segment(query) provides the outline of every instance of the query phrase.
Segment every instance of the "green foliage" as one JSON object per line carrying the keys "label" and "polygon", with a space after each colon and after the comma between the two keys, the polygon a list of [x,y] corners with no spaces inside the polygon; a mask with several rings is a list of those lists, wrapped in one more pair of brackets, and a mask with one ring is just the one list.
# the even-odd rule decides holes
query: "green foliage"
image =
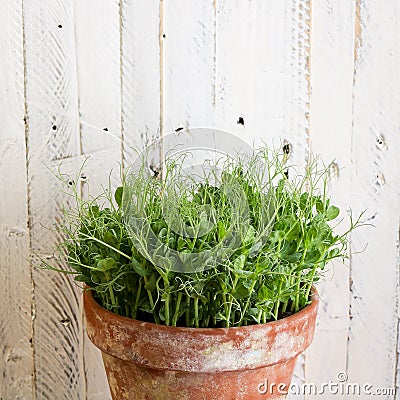
{"label": "green foliage", "polygon": [[[167,162],[163,181],[139,173],[134,179],[125,179],[113,196],[108,189],[96,199],[84,200],[74,191],[77,206],[75,210],[65,210],[64,240],[59,249],[63,257],[72,269],[76,281],[83,282],[92,289],[97,300],[106,308],[120,315],[173,326],[226,327],[262,323],[281,318],[299,310],[309,303],[311,288],[321,278],[326,264],[333,259],[346,257],[348,234],[360,223],[351,219],[349,231],[339,235],[329,222],[339,217],[339,209],[331,204],[327,195],[328,169],[319,170],[316,160],[309,163],[304,176],[295,175],[295,170],[285,164],[285,156],[263,148],[258,150],[249,158],[240,158],[224,163],[221,180],[211,179],[218,169],[214,166],[202,182],[183,182],[179,170],[180,164],[175,160]],[[152,233],[167,248],[178,253],[182,263],[187,256],[198,255],[200,261],[204,251],[216,249],[222,242],[226,245],[220,251],[223,261],[194,272],[176,271],[172,266],[179,260],[146,245],[149,232],[143,232],[142,241],[133,237],[129,225],[129,216],[124,204],[127,194],[136,200],[135,207],[143,211]],[[239,216],[227,194],[238,189],[238,184],[246,199],[246,207]],[[183,231],[179,233],[171,229],[165,210],[170,211]],[[55,270],[60,270],[42,260],[43,267]],[[198,232],[194,235],[182,234],[185,232]],[[232,226],[239,235],[234,236]]]}

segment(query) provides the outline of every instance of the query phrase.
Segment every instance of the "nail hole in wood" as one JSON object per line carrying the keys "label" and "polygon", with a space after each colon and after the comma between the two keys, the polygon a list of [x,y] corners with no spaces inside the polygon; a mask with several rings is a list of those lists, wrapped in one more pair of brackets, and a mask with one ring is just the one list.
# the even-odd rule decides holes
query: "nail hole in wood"
{"label": "nail hole in wood", "polygon": [[376,178],[376,184],[377,186],[381,186],[385,185],[386,182],[385,177],[383,173],[377,173]]}
{"label": "nail hole in wood", "polygon": [[377,148],[381,150],[385,150],[387,149],[387,145],[385,139],[383,135],[379,135],[376,140],[376,144]]}
{"label": "nail hole in wood", "polygon": [[244,127],[244,118],[243,117],[239,117],[237,121],[237,124],[243,125]]}
{"label": "nail hole in wood", "polygon": [[289,155],[291,152],[291,147],[290,143],[285,143],[282,148],[283,151],[285,155]]}
{"label": "nail hole in wood", "polygon": [[60,29],[63,27],[60,23],[58,26],[59,30]]}
{"label": "nail hole in wood", "polygon": [[52,128],[53,131],[57,130],[57,126],[55,125],[53,125]]}
{"label": "nail hole in wood", "polygon": [[108,132],[108,128],[106,127],[102,129],[104,130],[102,131]]}
{"label": "nail hole in wood", "polygon": [[66,327],[71,324],[71,322],[67,317],[66,319],[62,319],[60,322]]}
{"label": "nail hole in wood", "polygon": [[160,173],[160,169],[157,167],[153,165],[149,165],[149,168],[153,174],[153,177],[156,178],[158,177]]}
{"label": "nail hole in wood", "polygon": [[69,187],[70,186],[73,186],[74,184],[74,180],[70,179],[68,182]]}
{"label": "nail hole in wood", "polygon": [[175,132],[178,132],[184,129],[183,127],[178,127],[180,128],[175,129]]}
{"label": "nail hole in wood", "polygon": [[339,167],[337,163],[335,162],[331,162],[329,166],[329,174],[331,178],[335,177],[335,178],[339,176]]}
{"label": "nail hole in wood", "polygon": [[374,214],[370,216],[367,220],[370,221],[375,219],[377,215],[377,213],[374,213]]}
{"label": "nail hole in wood", "polygon": [[166,38],[166,34],[163,34],[162,37],[165,38]]}
{"label": "nail hole in wood", "polygon": [[87,177],[86,174],[82,173],[80,177],[80,178],[82,182],[86,182],[87,181]]}

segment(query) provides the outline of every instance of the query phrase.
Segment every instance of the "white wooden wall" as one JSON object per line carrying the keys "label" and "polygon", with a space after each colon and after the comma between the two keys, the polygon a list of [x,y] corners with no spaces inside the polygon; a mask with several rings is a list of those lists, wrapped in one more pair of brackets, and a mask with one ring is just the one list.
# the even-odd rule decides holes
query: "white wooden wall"
{"label": "white wooden wall", "polygon": [[[400,1],[389,0],[119,0],[0,0],[0,274],[1,290],[0,315],[0,400],[110,399],[100,357],[85,335],[80,292],[68,277],[32,268],[33,253],[52,258],[52,249],[60,237],[57,231],[43,228],[58,224],[61,208],[67,203],[50,171],[59,165],[73,180],[84,159],[89,155],[81,179],[82,194],[95,193],[108,183],[108,173],[113,167],[112,182],[117,184],[120,165],[128,166],[135,154],[131,146],[141,146],[179,127],[214,127],[239,135],[250,143],[290,141],[294,163],[303,165],[310,150],[322,155],[336,177],[332,185],[333,196],[342,209],[366,210],[365,221],[373,225],[354,232],[348,265],[337,263],[319,288],[322,296],[317,332],[312,347],[299,359],[294,382],[324,383],[336,379],[338,373],[347,372],[350,382],[370,383],[376,387],[400,387],[400,366],[398,362],[399,291],[400,131]],[[395,399],[394,394],[378,398]],[[245,126],[236,122],[242,116]]]}

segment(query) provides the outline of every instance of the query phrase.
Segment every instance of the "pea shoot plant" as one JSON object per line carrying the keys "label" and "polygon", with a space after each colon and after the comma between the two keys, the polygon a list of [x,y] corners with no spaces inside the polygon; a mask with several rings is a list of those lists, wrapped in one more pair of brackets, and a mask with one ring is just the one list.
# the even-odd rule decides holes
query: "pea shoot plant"
{"label": "pea shoot plant", "polygon": [[336,233],[339,209],[331,203],[327,193],[329,172],[327,168],[320,168],[317,160],[310,161],[304,174],[299,176],[294,167],[287,165],[287,156],[263,147],[250,155],[203,163],[203,177],[185,176],[183,165],[187,154],[165,160],[162,179],[149,175],[145,166],[124,176],[120,187],[113,194],[109,188],[96,198],[81,199],[76,188],[71,188],[71,194],[76,200],[76,209],[64,210],[64,223],[61,228],[65,239],[59,246],[58,253],[71,267],[65,271],[42,259],[42,267],[73,274],[76,281],[83,282],[102,306],[117,314],[135,319],[173,326],[200,327],[227,327],[263,323],[282,318],[298,311],[309,303],[313,286],[320,279],[328,262],[337,258],[346,259],[349,233],[360,224],[360,217],[354,220],[350,214],[349,230],[341,234]]}

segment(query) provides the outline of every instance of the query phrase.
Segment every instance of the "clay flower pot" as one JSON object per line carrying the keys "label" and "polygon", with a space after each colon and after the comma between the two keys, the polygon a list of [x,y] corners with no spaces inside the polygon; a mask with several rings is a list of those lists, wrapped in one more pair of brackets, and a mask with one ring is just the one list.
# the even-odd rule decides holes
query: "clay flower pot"
{"label": "clay flower pot", "polygon": [[86,315],[88,335],[92,342],[101,350],[113,400],[133,399],[138,400],[173,400],[258,399],[284,399],[292,377],[297,357],[301,353],[310,345],[314,332],[318,305],[317,292],[313,292],[313,302],[297,313],[277,321],[250,326],[226,328],[196,328],[172,327],[134,320],[111,313],[102,307],[94,300],[90,291],[84,291],[84,307]]}

